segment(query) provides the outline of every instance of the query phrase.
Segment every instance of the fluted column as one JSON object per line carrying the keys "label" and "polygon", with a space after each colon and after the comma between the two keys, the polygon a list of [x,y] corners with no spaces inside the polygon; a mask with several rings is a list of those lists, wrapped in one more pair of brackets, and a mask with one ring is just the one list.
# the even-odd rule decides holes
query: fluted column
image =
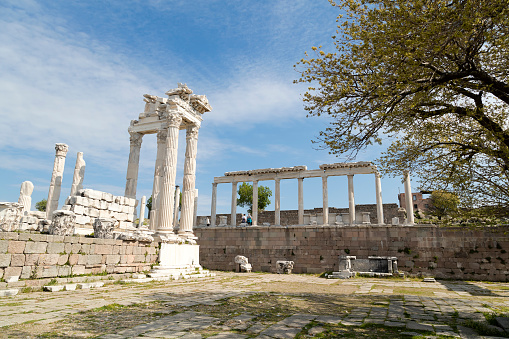
{"label": "fluted column", "polygon": [[405,193],[406,207],[407,217],[406,224],[411,225],[415,224],[414,223],[413,207],[412,192],[411,188],[410,175],[408,170],[404,171],[404,183]]}
{"label": "fluted column", "polygon": [[325,175],[323,176],[322,177],[322,187],[323,207],[323,225],[327,225],[329,224],[328,219],[329,208],[328,207],[328,190],[327,181],[328,177]]}
{"label": "fluted column", "polygon": [[304,223],[304,207],[303,188],[303,182],[304,178],[298,178],[298,221],[299,225],[303,225]]}
{"label": "fluted column", "polygon": [[61,143],[57,143],[55,146],[56,153],[54,162],[54,166],[48,194],[46,214],[46,219],[51,219],[53,211],[57,210],[58,206],[62,180],[65,162],[66,155],[68,151],[68,145]]}
{"label": "fluted column", "polygon": [[257,225],[258,209],[258,181],[253,181],[253,197],[252,202],[253,200],[252,211],[252,225],[255,226]]}
{"label": "fluted column", "polygon": [[236,216],[237,196],[237,182],[232,182],[232,191],[231,210],[231,226],[236,226]]}
{"label": "fluted column", "polygon": [[126,179],[125,196],[131,198],[136,198],[136,194],[138,174],[140,153],[143,135],[140,133],[134,132],[130,132],[130,151],[127,170]]}
{"label": "fluted column", "polygon": [[356,219],[354,194],[354,186],[353,179],[354,175],[352,173],[351,175],[347,175],[348,179],[348,190],[349,210],[350,224],[352,225],[356,223]]}
{"label": "fluted column", "polygon": [[174,205],[173,225],[174,230],[175,229],[179,226],[179,216],[180,196],[180,188],[177,184],[175,188]]}
{"label": "fluted column", "polygon": [[193,218],[194,210],[195,190],[196,168],[197,145],[198,139],[199,126],[195,125],[191,125],[187,127],[186,136],[186,148],[184,168],[182,199],[181,220],[179,234],[193,236]]}
{"label": "fluted column", "polygon": [[211,215],[210,226],[216,226],[216,221],[217,201],[217,183],[213,183],[212,186],[212,194],[211,211]]}
{"label": "fluted column", "polygon": [[275,225],[279,225],[281,224],[280,219],[280,179],[276,179],[275,182],[275,219],[274,223]]}
{"label": "fluted column", "polygon": [[150,229],[156,232],[158,223],[158,211],[160,187],[162,182],[162,175],[164,163],[166,147],[166,141],[168,132],[166,128],[165,128],[158,131],[157,136],[157,149],[155,166],[153,187],[152,196],[152,208],[149,215],[150,221]]}
{"label": "fluted column", "polygon": [[75,167],[71,189],[70,196],[78,195],[77,194],[77,192],[82,189],[85,171],[86,162],[83,159],[83,152],[78,152]]}
{"label": "fluted column", "polygon": [[382,196],[381,184],[380,173],[376,172],[375,175],[376,196],[377,212],[377,218],[378,224],[383,225],[384,223],[383,209]]}
{"label": "fluted column", "polygon": [[174,199],[177,162],[178,144],[179,128],[183,118],[178,114],[170,114],[168,117],[168,130],[165,151],[165,156],[162,175],[162,182],[159,197],[160,201],[158,205],[159,212],[157,233],[166,235],[174,233],[173,226]]}

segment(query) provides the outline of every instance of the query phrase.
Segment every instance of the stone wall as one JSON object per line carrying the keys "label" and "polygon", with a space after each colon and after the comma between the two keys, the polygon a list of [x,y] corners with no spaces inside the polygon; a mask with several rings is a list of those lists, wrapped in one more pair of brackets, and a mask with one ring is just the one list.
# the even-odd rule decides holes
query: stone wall
{"label": "stone wall", "polygon": [[136,200],[134,199],[122,196],[115,196],[109,193],[90,189],[83,189],[78,192],[78,195],[68,197],[62,209],[74,212],[76,216],[76,226],[91,229],[96,218],[109,218],[117,220],[117,227],[124,229],[132,227],[134,219]]}
{"label": "stone wall", "polygon": [[0,232],[0,278],[17,277],[21,279],[63,277],[74,275],[109,273],[139,272],[149,270],[158,258],[158,242],[146,243],[108,239],[100,239],[77,236],[60,236],[32,233]]}
{"label": "stone wall", "polygon": [[[280,210],[280,217],[281,225],[285,226],[298,224],[298,210]],[[398,217],[398,205],[394,203],[390,203],[388,204],[383,204],[384,216],[385,223],[390,223],[393,217]],[[356,212],[370,212],[371,224],[377,224],[376,204],[365,204],[363,205],[356,205]],[[262,225],[264,223],[274,224],[275,216],[275,211],[259,211],[258,216],[258,225]],[[303,214],[314,215],[321,214],[323,209],[324,208],[316,208],[314,209],[305,209]],[[329,207],[329,213],[348,213],[348,208],[341,208]],[[216,214],[216,225],[219,225],[219,216],[227,216],[228,224],[230,226],[231,214]],[[242,214],[237,212],[237,226],[241,223]],[[197,220],[201,220],[204,216],[199,216]],[[331,220],[329,221],[332,223],[335,221]]]}
{"label": "stone wall", "polygon": [[352,255],[362,259],[371,256],[397,256],[400,270],[412,274],[430,275],[440,278],[448,278],[468,280],[509,281],[509,226],[478,228],[440,227],[432,225],[406,226],[366,226],[360,225],[343,227],[331,226],[298,226],[280,227],[276,226],[230,227],[197,227],[195,233],[199,239],[201,264],[208,269],[226,270],[231,271],[235,270],[234,259],[236,255],[246,256],[253,267],[253,271],[276,272],[276,260],[291,260],[295,262],[294,273],[318,273],[337,270],[340,255]]}

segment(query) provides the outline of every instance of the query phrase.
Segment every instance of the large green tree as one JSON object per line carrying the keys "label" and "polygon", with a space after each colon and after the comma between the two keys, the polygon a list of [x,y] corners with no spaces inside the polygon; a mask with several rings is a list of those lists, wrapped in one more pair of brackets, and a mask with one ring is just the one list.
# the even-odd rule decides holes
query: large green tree
{"label": "large green tree", "polygon": [[[250,184],[244,182],[239,186],[238,191],[239,196],[237,200],[237,206],[244,207],[248,207],[248,213],[252,213],[253,199],[253,186]],[[269,197],[272,196],[272,192],[269,187],[258,185],[258,210],[263,211],[270,203]]]}
{"label": "large green tree", "polygon": [[298,82],[309,83],[308,91],[303,95],[308,116],[326,115],[332,118],[329,127],[319,133],[318,142],[332,153],[352,159],[367,146],[389,140],[393,143],[379,160],[384,172],[400,175],[401,170],[408,169],[422,178],[422,188],[430,190],[443,189],[456,192],[465,201],[480,204],[500,204],[509,206],[509,133],[508,129],[509,107],[509,5],[507,0],[342,0],[329,2],[344,14],[338,17],[338,32],[333,38],[336,50],[333,54],[313,46],[314,55],[302,60],[296,67],[302,73]]}

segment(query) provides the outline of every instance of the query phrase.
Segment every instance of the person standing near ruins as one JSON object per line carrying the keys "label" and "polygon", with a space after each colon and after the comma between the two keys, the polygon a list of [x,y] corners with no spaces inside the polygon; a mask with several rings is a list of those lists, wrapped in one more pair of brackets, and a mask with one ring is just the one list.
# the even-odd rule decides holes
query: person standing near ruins
{"label": "person standing near ruins", "polygon": [[247,217],[247,222],[250,227],[252,224],[252,217],[249,213]]}
{"label": "person standing near ruins", "polygon": [[247,221],[246,215],[244,214],[242,214],[241,224],[242,223],[246,223]]}

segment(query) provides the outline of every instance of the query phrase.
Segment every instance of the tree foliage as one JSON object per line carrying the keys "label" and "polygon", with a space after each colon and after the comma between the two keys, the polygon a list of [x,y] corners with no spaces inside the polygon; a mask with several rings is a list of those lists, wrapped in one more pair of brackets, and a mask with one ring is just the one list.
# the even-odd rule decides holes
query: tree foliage
{"label": "tree foliage", "polygon": [[[252,213],[253,199],[253,186],[250,184],[244,182],[239,186],[238,191],[239,196],[237,200],[237,206],[244,207],[248,207],[248,213]],[[272,196],[272,191],[268,187],[259,185],[258,188],[258,210],[263,211],[270,203],[269,197]]]}
{"label": "tree foliage", "polygon": [[379,160],[384,172],[398,174],[406,168],[422,178],[422,189],[454,191],[466,201],[479,204],[501,204],[509,206],[509,132],[508,127],[509,109],[509,6],[506,0],[341,0],[336,3],[330,0],[332,5],[345,11],[345,17],[338,16],[338,35],[333,37],[337,52],[328,54],[320,47],[312,47],[317,55],[302,60],[296,67],[301,71],[301,78],[295,81],[311,84],[303,99],[309,116],[327,115],[332,118],[329,127],[320,133],[317,141],[332,153],[352,159],[369,145],[378,144],[388,138],[393,142]]}
{"label": "tree foliage", "polygon": [[146,204],[146,206],[148,210],[148,214],[150,217],[150,212],[152,209],[152,195],[147,199]]}
{"label": "tree foliage", "polygon": [[436,190],[438,191],[433,191],[430,197],[430,201],[431,203],[428,208],[429,213],[436,216],[440,219],[445,216],[454,216],[458,211],[459,199],[457,195],[453,193],[440,190]]}
{"label": "tree foliage", "polygon": [[37,211],[45,212],[46,210],[47,203],[47,199],[43,199],[35,204],[35,207]]}

